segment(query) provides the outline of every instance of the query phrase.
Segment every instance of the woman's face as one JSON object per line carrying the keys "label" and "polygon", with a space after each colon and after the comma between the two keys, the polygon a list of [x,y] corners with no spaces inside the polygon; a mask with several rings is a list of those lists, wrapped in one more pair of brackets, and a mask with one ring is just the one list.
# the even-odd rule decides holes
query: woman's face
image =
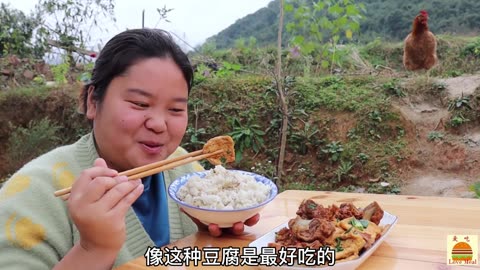
{"label": "woman's face", "polygon": [[123,171],[150,163],[165,159],[178,147],[184,135],[188,121],[187,107],[188,93],[188,86],[180,69],[171,58],[148,58],[130,66],[124,74],[113,79],[107,89],[103,102],[99,104],[92,100],[91,89],[88,98],[87,117],[93,121],[93,129],[100,157],[104,158],[110,167],[119,171]]}

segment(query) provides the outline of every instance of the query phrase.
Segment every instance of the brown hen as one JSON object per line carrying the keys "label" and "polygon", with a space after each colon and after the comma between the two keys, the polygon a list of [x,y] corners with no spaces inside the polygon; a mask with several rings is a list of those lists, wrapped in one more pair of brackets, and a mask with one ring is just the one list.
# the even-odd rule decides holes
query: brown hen
{"label": "brown hen", "polygon": [[404,40],[404,46],[403,63],[405,68],[410,71],[425,70],[429,70],[438,63],[437,52],[436,54],[437,46],[437,41],[435,35],[429,31],[428,24],[428,14],[425,10],[421,10],[420,12],[413,21],[413,25],[412,30]]}

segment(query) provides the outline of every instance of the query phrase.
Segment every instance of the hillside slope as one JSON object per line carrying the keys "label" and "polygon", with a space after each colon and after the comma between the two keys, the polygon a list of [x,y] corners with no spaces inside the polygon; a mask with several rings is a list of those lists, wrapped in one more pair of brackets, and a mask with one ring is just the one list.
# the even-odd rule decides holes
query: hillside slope
{"label": "hillside slope", "polygon": [[[361,42],[368,42],[376,37],[380,37],[386,40],[398,41],[404,38],[410,30],[412,20],[419,10],[426,9],[430,15],[429,27],[436,34],[471,34],[478,33],[478,21],[480,21],[480,13],[476,12],[480,7],[480,1],[472,0],[464,0],[450,1],[446,0],[424,1],[407,0],[403,1],[387,0],[361,0],[356,3],[363,3],[366,8],[365,20],[361,21],[361,30],[356,39]],[[276,35],[278,27],[279,0],[274,0],[266,7],[241,19],[217,34],[207,39],[207,42],[215,42],[217,49],[234,47],[236,40],[242,38],[247,39],[251,37],[255,38],[258,46],[264,46],[276,42]],[[285,25],[292,20],[291,14],[286,14]],[[284,41],[289,40],[289,34],[284,32]]]}

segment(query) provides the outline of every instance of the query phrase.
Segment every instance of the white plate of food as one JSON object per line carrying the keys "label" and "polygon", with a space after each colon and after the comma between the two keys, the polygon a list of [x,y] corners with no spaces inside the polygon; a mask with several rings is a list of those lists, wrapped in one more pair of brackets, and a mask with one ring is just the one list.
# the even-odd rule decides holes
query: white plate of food
{"label": "white plate of food", "polygon": [[[389,234],[398,221],[398,217],[384,210],[375,201],[363,208],[358,208],[350,203],[344,203],[339,206],[333,205],[325,207],[310,200],[305,200],[300,204],[296,217],[278,226],[263,236],[250,243],[248,247],[256,247],[259,255],[267,252],[272,253],[272,248],[275,248],[276,265],[263,262],[260,266],[270,267],[275,266],[291,270],[306,270],[314,268],[342,270],[347,269],[355,269],[373,254]],[[310,255],[307,259],[308,251],[316,252],[328,246],[331,250],[325,254],[335,256],[335,263],[328,263],[328,258],[323,262],[318,260],[318,253],[314,256]],[[296,253],[296,256],[288,255],[289,251]],[[295,256],[294,262],[287,259]]]}

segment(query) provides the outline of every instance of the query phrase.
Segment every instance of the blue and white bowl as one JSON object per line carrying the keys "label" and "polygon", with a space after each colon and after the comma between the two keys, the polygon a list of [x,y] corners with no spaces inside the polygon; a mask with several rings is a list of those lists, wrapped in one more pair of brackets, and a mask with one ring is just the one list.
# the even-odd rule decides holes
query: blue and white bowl
{"label": "blue and white bowl", "polygon": [[200,178],[204,178],[208,171],[196,172],[185,175],[173,181],[168,188],[168,194],[186,213],[207,225],[212,224],[216,224],[222,228],[227,228],[232,227],[233,224],[237,222],[243,222],[257,214],[270,202],[275,198],[278,193],[278,189],[273,181],[261,175],[250,172],[238,170],[228,170],[229,172],[233,172],[253,177],[258,182],[270,187],[270,193],[266,200],[256,205],[240,209],[209,209],[191,205],[179,199],[177,195],[178,190],[190,180],[192,176],[199,176]]}

